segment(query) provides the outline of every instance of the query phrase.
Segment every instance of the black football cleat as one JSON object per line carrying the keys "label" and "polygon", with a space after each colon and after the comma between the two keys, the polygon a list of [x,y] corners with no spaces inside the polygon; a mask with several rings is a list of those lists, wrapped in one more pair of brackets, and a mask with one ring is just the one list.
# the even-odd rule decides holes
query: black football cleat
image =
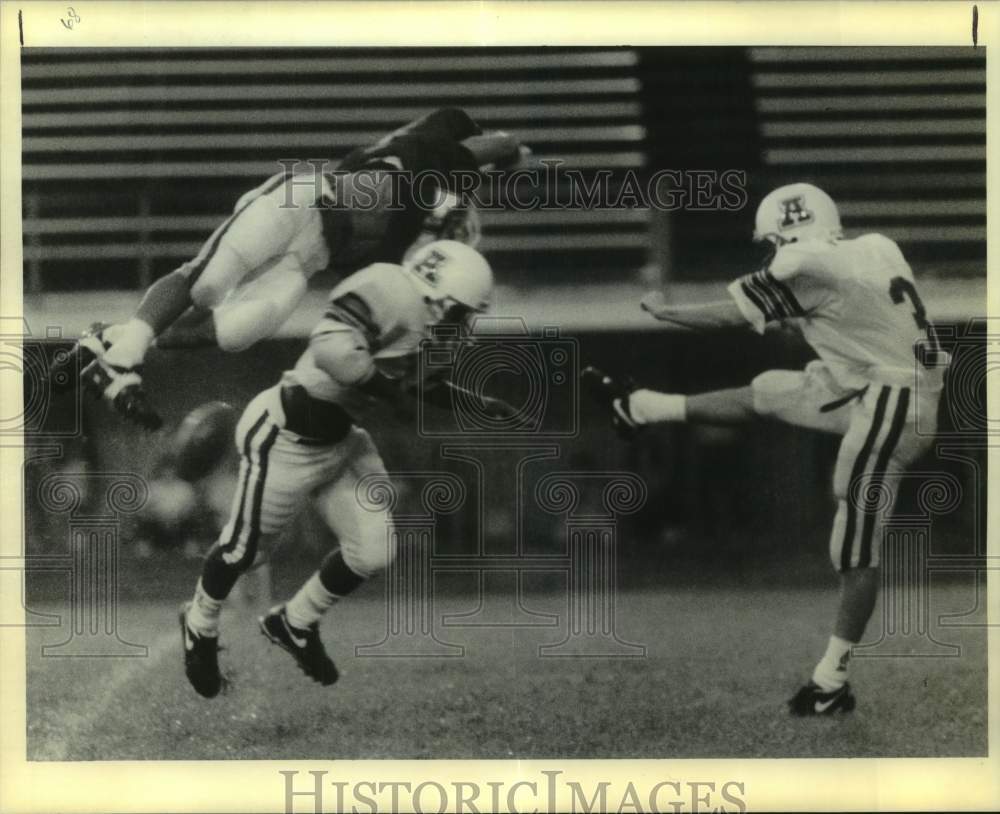
{"label": "black football cleat", "polygon": [[220,672],[218,662],[218,638],[199,635],[193,631],[187,623],[186,618],[190,602],[181,605],[179,617],[184,651],[185,673],[194,690],[206,698],[212,698],[218,695],[226,683]]}
{"label": "black football cleat", "polygon": [[803,686],[788,703],[789,710],[792,715],[802,717],[816,715],[832,715],[838,713],[848,713],[854,710],[856,701],[848,683],[833,691],[824,691],[811,680],[807,685]]}
{"label": "black football cleat", "polygon": [[67,351],[58,353],[49,368],[49,380],[53,392],[64,392],[76,385],[79,372],[104,354],[111,345],[104,338],[103,334],[108,325],[100,322],[94,322]]}
{"label": "black football cleat", "polygon": [[91,396],[109,401],[116,412],[129,422],[151,431],[159,430],[163,423],[162,418],[149,406],[148,398],[142,387],[142,379],[138,368],[125,369],[109,365],[100,358],[94,358],[80,373],[81,384]]}
{"label": "black football cleat", "polygon": [[610,410],[612,423],[620,436],[627,440],[632,438],[640,426],[631,416],[628,405],[630,395],[636,388],[631,379],[620,382],[596,367],[588,366],[581,371],[580,377],[583,388]]}
{"label": "black football cleat", "polygon": [[267,639],[291,654],[299,667],[306,675],[324,686],[332,685],[338,680],[339,674],[335,665],[326,652],[319,635],[317,622],[305,629],[293,627],[288,622],[284,605],[274,607],[267,615],[258,618],[260,630]]}

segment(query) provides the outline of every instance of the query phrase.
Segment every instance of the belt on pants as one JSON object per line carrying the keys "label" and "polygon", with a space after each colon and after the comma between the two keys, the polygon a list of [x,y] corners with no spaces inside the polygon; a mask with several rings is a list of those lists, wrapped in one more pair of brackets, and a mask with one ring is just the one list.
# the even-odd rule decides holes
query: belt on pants
{"label": "belt on pants", "polygon": [[298,436],[295,442],[309,446],[324,446],[338,443],[346,437],[353,425],[353,419],[339,404],[315,398],[301,385],[282,385],[280,389],[281,404],[285,417],[284,429]]}

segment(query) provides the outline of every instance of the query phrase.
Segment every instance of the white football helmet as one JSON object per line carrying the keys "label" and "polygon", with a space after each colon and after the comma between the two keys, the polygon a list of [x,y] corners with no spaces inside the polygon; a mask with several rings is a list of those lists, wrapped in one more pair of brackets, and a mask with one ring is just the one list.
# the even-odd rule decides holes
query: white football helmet
{"label": "white football helmet", "polygon": [[839,214],[835,203],[828,195],[816,186],[806,183],[794,183],[777,188],[762,200],[756,212],[754,237],[755,241],[767,240],[778,245],[807,239],[832,240],[843,237]]}
{"label": "white football helmet", "polygon": [[494,283],[492,270],[487,260],[475,249],[463,243],[452,240],[436,240],[420,248],[404,261],[403,267],[411,273],[431,310],[436,322],[464,323],[475,313],[485,312],[490,304]]}

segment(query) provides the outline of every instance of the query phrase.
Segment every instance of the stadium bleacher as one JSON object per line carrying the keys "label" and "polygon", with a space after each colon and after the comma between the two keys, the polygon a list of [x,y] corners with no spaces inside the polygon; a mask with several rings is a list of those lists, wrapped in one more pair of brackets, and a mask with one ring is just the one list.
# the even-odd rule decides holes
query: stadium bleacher
{"label": "stadium bleacher", "polygon": [[[64,289],[142,287],[192,255],[241,193],[278,170],[277,158],[335,159],[438,106],[459,105],[486,126],[514,131],[541,156],[559,156],[568,167],[620,171],[642,166],[644,139],[634,53],[627,49],[483,49],[430,56],[423,50],[350,49],[336,52],[267,52],[201,51],[31,50],[24,54],[23,75],[26,291],[39,292]],[[514,273],[538,266],[580,268],[602,261],[606,266],[634,270],[645,258],[647,212],[643,210],[610,213],[561,211],[538,213],[510,211],[486,214],[485,248],[498,270]]]}
{"label": "stadium bleacher", "polygon": [[[880,231],[899,241],[921,279],[928,279],[936,312],[958,317],[983,311],[985,264],[985,57],[982,48],[730,48],[726,60],[698,48],[697,64],[659,48],[655,70],[646,49],[600,48],[547,48],[271,50],[231,49],[25,49],[22,59],[25,294],[29,312],[56,313],[72,326],[88,291],[98,303],[113,291],[122,293],[108,318],[127,313],[137,292],[193,255],[241,193],[276,171],[278,158],[333,159],[438,106],[459,105],[488,127],[514,131],[542,157],[558,157],[581,170],[644,174],[663,166],[696,167],[720,153],[727,138],[743,141],[742,151],[721,159],[748,171],[752,196],[790,180],[809,180],[824,186],[838,201],[850,231]],[[487,212],[483,245],[513,306],[534,316],[539,290],[577,284],[572,304],[558,292],[545,303],[564,323],[626,327],[638,322],[633,297],[652,277],[636,273],[658,265],[682,296],[699,297],[697,285],[733,274],[731,258],[745,255],[753,207],[735,217],[680,213],[671,238],[659,232],[671,224],[642,208]],[[664,90],[662,121],[645,109]],[[617,300],[601,290],[601,282],[617,285]],[[318,274],[314,287],[324,290],[333,278]],[[652,77],[656,71],[669,82],[661,90]]]}
{"label": "stadium bleacher", "polygon": [[918,271],[944,277],[984,275],[985,271],[986,223],[986,83],[984,50],[967,48],[752,48],[749,52],[762,151],[761,176],[766,187],[805,175],[826,189],[838,202],[843,219],[855,230],[879,231],[898,241]]}

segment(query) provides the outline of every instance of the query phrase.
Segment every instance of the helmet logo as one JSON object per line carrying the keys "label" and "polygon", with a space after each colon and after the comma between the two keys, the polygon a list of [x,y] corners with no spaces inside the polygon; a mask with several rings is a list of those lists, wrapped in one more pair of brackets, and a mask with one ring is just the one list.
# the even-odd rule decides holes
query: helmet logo
{"label": "helmet logo", "polygon": [[780,202],[782,216],[779,222],[779,229],[783,230],[803,225],[814,221],[814,215],[812,211],[806,208],[805,203],[804,196],[797,196]]}
{"label": "helmet logo", "polygon": [[427,254],[420,262],[412,268],[412,271],[422,278],[426,283],[432,287],[437,287],[439,280],[439,275],[438,270],[442,264],[448,260],[448,256],[436,249],[432,249]]}

